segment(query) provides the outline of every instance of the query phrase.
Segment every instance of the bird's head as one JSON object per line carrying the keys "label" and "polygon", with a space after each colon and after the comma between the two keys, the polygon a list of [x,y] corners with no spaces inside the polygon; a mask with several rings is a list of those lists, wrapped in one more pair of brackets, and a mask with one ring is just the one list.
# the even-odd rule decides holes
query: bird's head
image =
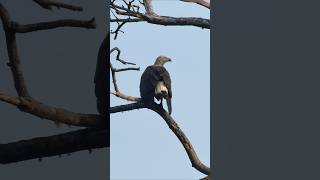
{"label": "bird's head", "polygon": [[162,56],[162,55],[158,57],[157,58],[154,64],[155,65],[159,65],[163,66],[166,62],[171,62],[171,59],[165,56]]}

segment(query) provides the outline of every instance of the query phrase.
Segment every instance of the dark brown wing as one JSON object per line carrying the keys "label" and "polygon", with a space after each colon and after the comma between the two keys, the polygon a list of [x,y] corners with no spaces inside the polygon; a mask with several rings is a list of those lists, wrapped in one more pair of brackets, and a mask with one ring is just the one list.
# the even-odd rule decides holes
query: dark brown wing
{"label": "dark brown wing", "polygon": [[140,93],[142,100],[147,101],[153,101],[155,87],[159,81],[163,81],[168,90],[168,94],[170,99],[172,97],[171,84],[171,80],[169,72],[162,66],[157,66],[151,65],[153,66],[148,66],[144,72],[141,77],[140,84]]}

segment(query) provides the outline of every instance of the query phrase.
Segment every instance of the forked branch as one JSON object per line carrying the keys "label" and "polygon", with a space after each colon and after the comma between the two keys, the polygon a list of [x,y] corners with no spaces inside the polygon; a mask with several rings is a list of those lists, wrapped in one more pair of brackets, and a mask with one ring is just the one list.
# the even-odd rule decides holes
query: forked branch
{"label": "forked branch", "polygon": [[[87,127],[86,129],[48,137],[35,138],[30,140],[26,140],[5,144],[0,144],[0,163],[4,164],[26,160],[63,154],[83,150],[90,150],[96,148],[109,147],[109,136],[108,123],[102,114],[87,114],[71,112],[61,108],[47,106],[31,97],[28,91],[21,65],[17,46],[16,33],[27,33],[35,31],[52,29],[62,27],[75,27],[91,29],[96,27],[94,18],[88,21],[68,19],[46,22],[42,22],[22,25],[16,22],[11,20],[9,14],[4,6],[0,2],[0,16],[5,34],[9,61],[7,64],[10,68],[12,73],[14,84],[18,96],[10,96],[0,92],[0,101],[13,105],[22,111],[44,119],[51,120],[58,123],[63,123],[76,126]],[[33,0],[46,9],[51,9],[52,6],[74,10],[81,10],[83,8],[62,3],[58,3],[48,0]]]}
{"label": "forked branch", "polygon": [[[130,70],[138,71],[140,70],[139,66],[138,68],[134,67],[124,68],[120,69],[114,68],[110,60],[110,69],[112,77],[113,87],[114,85],[114,91],[116,92],[109,92],[112,94],[120,98],[125,100],[130,101],[136,102],[140,100],[140,98],[126,95],[120,92],[117,82],[116,75],[117,72],[129,71]],[[117,53],[116,60],[120,62],[125,65],[129,65],[127,64],[133,65],[137,65],[134,63],[128,62],[124,60],[120,59],[120,55],[121,51],[119,48],[116,47],[111,50],[110,49],[110,54],[115,51],[117,51]]]}
{"label": "forked branch", "polygon": [[[162,16],[158,15],[154,12],[152,4],[152,0],[145,0],[142,2],[139,1],[145,9],[145,12],[140,12],[140,6],[134,3],[134,1],[129,1],[129,3],[124,0],[124,4],[120,4],[115,1],[110,0],[110,12],[113,17],[110,22],[116,22],[118,25],[115,31],[111,32],[116,34],[115,37],[116,38],[119,32],[124,32],[120,30],[126,23],[139,22],[147,22],[151,24],[154,24],[168,26],[194,26],[206,29],[210,29],[210,20],[208,19],[197,17],[180,17]],[[198,1],[193,0],[193,2],[209,7],[211,6],[200,0]],[[187,1],[190,2],[192,1]]]}

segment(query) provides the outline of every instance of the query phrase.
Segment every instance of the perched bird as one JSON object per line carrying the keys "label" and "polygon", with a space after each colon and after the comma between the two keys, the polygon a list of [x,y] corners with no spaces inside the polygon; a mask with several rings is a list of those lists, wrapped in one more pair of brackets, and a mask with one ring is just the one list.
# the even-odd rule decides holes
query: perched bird
{"label": "perched bird", "polygon": [[172,96],[171,85],[171,80],[169,72],[165,69],[164,64],[171,61],[171,59],[165,56],[158,56],[154,64],[150,66],[148,66],[141,76],[140,85],[140,92],[141,100],[145,103],[154,103],[154,98],[161,101],[161,105],[164,98],[166,100],[169,113],[170,114],[172,113],[172,109],[171,100]]}

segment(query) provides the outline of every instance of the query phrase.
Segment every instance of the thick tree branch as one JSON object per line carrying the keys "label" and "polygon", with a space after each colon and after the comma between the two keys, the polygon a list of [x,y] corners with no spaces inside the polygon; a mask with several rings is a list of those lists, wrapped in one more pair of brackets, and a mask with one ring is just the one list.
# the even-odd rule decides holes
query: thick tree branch
{"label": "thick tree branch", "polygon": [[63,8],[75,11],[83,11],[83,8],[79,6],[72,5],[64,3],[56,2],[49,0],[32,0],[43,8],[50,10],[52,10],[52,8],[53,6],[59,8]]}
{"label": "thick tree branch", "polygon": [[181,0],[179,1],[188,2],[195,3],[205,7],[209,9],[210,9],[210,3],[203,0]]}
{"label": "thick tree branch", "polygon": [[146,108],[146,104],[145,106],[144,104],[140,102],[136,102],[136,103],[127,104],[125,105],[121,105],[112,107],[111,106],[109,111],[110,113],[111,114],[121,112],[129,111],[133,110],[138,109]]}
{"label": "thick tree branch", "polygon": [[[109,133],[108,124],[104,115],[88,114],[76,113],[59,108],[51,107],[37,101],[30,96],[27,90],[18,53],[16,38],[16,33],[26,33],[40,30],[44,30],[62,27],[71,27],[94,28],[96,27],[94,18],[88,21],[70,20],[60,20],[49,22],[45,22],[23,25],[20,24],[11,20],[9,14],[3,5],[0,2],[0,15],[5,33],[9,60],[8,66],[9,66],[12,72],[15,88],[19,97],[7,95],[0,93],[0,101],[8,103],[23,111],[38,117],[54,121],[58,123],[64,123],[70,125],[85,127],[91,127],[86,129],[54,136],[45,137],[5,144],[0,144],[0,163],[6,164],[7,163],[16,162],[30,159],[46,157],[88,149],[107,147],[109,147]],[[81,10],[77,7],[61,3],[56,3],[49,0],[33,0],[43,7],[49,9],[53,6],[75,10]]]}
{"label": "thick tree branch", "polygon": [[125,23],[129,22],[127,23],[132,22],[144,22],[144,20],[142,19],[135,18],[133,19],[111,19],[110,22],[127,22]]}
{"label": "thick tree branch", "polygon": [[62,123],[75,126],[86,127],[104,127],[106,124],[105,120],[100,115],[92,114],[87,114],[77,113],[65,110],[66,109],[51,107],[43,104],[29,97],[15,97],[2,94],[0,94],[0,101],[2,101],[10,104],[15,106],[21,110],[22,111],[37,116],[37,117],[46,119],[51,120],[55,122]]}
{"label": "thick tree branch", "polygon": [[20,61],[18,54],[18,52],[16,40],[16,36],[15,32],[10,29],[12,23],[10,19],[10,17],[7,11],[1,3],[0,4],[0,15],[4,29],[6,38],[7,49],[9,58],[9,62],[8,64],[11,69],[14,81],[14,84],[17,92],[19,96],[22,96],[29,97],[29,94],[27,90],[26,84],[24,79]]}
{"label": "thick tree branch", "polygon": [[91,149],[108,147],[110,143],[109,138],[106,138],[109,134],[108,130],[104,129],[90,129],[86,128],[88,129],[79,130],[62,134],[46,137],[42,137],[5,144],[0,144],[0,163],[5,164],[27,160],[46,157],[54,156],[78,151]]}
{"label": "thick tree branch", "polygon": [[48,22],[43,22],[31,24],[21,25],[17,23],[12,23],[11,29],[16,32],[19,33],[26,33],[41,30],[47,30],[62,27],[79,27],[83,28],[92,29],[96,28],[95,20],[93,17],[92,19],[84,21],[80,20],[67,19],[63,20],[59,20]]}
{"label": "thick tree branch", "polygon": [[0,2],[0,15],[3,25],[5,32],[7,44],[7,49],[9,57],[9,61],[8,65],[12,71],[15,87],[19,97],[10,97],[0,94],[0,100],[1,100],[16,106],[21,110],[39,117],[71,125],[89,127],[96,127],[100,126],[105,123],[99,115],[84,114],[76,113],[65,110],[61,108],[56,108],[47,106],[33,99],[28,93],[21,66],[20,61],[18,54],[16,39],[16,32],[29,32],[44,29],[49,29],[57,27],[70,26],[78,26],[93,27],[94,23],[94,19],[87,21],[63,20],[45,23],[39,23],[28,25],[20,25],[12,21],[7,11]]}
{"label": "thick tree branch", "polygon": [[143,0],[143,3],[145,7],[146,13],[146,14],[150,15],[155,14],[153,8],[152,4],[152,0]]}
{"label": "thick tree branch", "polygon": [[175,121],[169,114],[169,113],[164,110],[161,105],[151,105],[153,106],[148,106],[148,108],[154,111],[160,115],[165,121],[169,127],[177,137],[180,141],[185,149],[191,162],[193,167],[199,171],[207,175],[211,174],[210,173],[210,168],[209,168],[200,161],[191,143]]}
{"label": "thick tree branch", "polygon": [[29,32],[40,30],[49,29],[66,26],[79,27],[91,28],[95,28],[95,24],[93,19],[89,21],[65,20],[61,20],[50,22],[45,22],[33,24],[25,25],[21,25],[11,20],[9,14],[4,6],[0,2],[0,15],[3,25],[5,33],[6,39],[7,48],[9,59],[8,65],[12,72],[15,87],[17,92],[19,96],[30,97],[25,81],[21,65],[18,51],[17,47],[16,36],[16,32],[24,33]]}
{"label": "thick tree branch", "polygon": [[[126,16],[128,17],[127,20],[117,18],[112,21],[113,22],[140,22],[145,21],[152,24],[162,25],[169,26],[194,26],[203,28],[208,29],[210,29],[210,20],[208,19],[193,17],[179,17],[161,16],[157,15],[154,13],[149,14],[147,13],[142,13],[131,8],[117,5],[112,2],[110,4],[110,8],[114,10],[116,14]],[[136,18],[141,20],[140,21],[134,20],[130,20],[132,16]]]}

